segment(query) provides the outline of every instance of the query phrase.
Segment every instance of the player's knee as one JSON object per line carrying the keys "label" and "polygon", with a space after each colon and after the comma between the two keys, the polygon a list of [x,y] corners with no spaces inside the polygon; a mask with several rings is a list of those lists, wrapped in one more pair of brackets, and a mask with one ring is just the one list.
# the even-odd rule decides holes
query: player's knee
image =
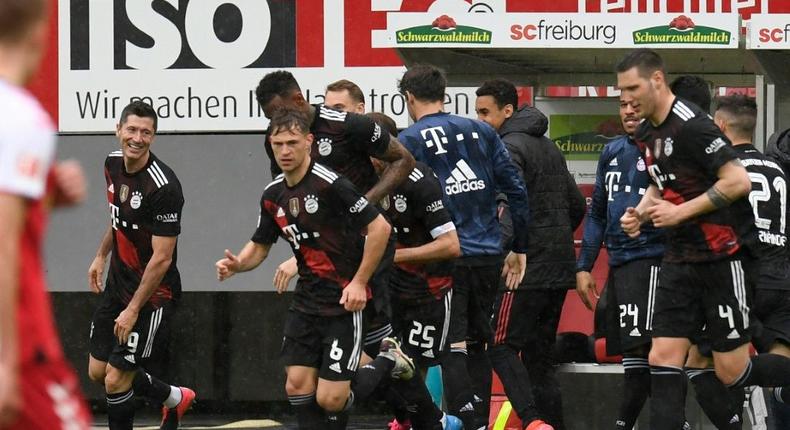
{"label": "player's knee", "polygon": [[315,384],[307,378],[302,378],[290,375],[287,378],[285,386],[286,393],[289,395],[296,395],[307,394],[315,391]]}
{"label": "player's knee", "polygon": [[741,363],[734,361],[726,360],[728,361],[721,361],[716,363],[715,370],[716,376],[723,384],[728,386],[736,383],[746,368],[745,363]]}
{"label": "player's knee", "polygon": [[316,400],[321,408],[328,412],[340,412],[345,408],[349,395],[348,391],[342,390],[319,390],[316,394]]}
{"label": "player's knee", "polygon": [[111,368],[106,372],[104,380],[104,385],[106,393],[118,393],[127,391],[131,386],[132,379],[123,372],[117,369]]}
{"label": "player's knee", "polygon": [[686,362],[686,367],[702,369],[710,367],[713,365],[712,359],[705,356],[700,353],[696,348],[692,348],[689,352]]}
{"label": "player's knee", "polygon": [[105,367],[93,366],[89,366],[88,373],[90,380],[100,385],[104,385],[105,383],[106,372]]}
{"label": "player's knee", "polygon": [[659,366],[671,365],[682,366],[685,360],[685,353],[682,357],[675,351],[670,348],[661,347],[657,347],[654,345],[650,352],[648,357],[650,365]]}

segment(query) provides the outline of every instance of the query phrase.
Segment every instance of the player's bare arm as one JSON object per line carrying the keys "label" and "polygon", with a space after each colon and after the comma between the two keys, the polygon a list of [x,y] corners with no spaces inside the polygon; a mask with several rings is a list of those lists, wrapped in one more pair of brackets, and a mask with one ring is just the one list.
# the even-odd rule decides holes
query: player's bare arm
{"label": "player's bare arm", "polygon": [[127,306],[115,320],[114,333],[122,344],[126,342],[137,320],[139,312],[159,285],[171,264],[174,250],[177,242],[177,236],[152,236],[151,240],[153,252],[151,258],[147,264],[140,283],[134,295]]}
{"label": "player's bare arm", "polygon": [[411,263],[424,264],[432,262],[448,260],[461,256],[460,244],[456,230],[451,230],[440,235],[432,241],[417,247],[397,249],[394,256],[394,263]]}
{"label": "player's bare arm", "polygon": [[18,343],[16,310],[19,287],[19,277],[20,237],[22,233],[27,202],[21,197],[0,192],[0,223],[0,237],[4,238],[0,243],[0,258],[6,266],[0,272],[0,426],[12,420],[16,415],[21,405],[18,383]]}
{"label": "player's bare arm", "polygon": [[248,241],[238,255],[234,255],[230,250],[226,249],[224,258],[218,260],[215,264],[217,272],[217,277],[219,281],[224,281],[235,274],[252,270],[259,266],[267,257],[271,246],[270,244],[264,244]]}
{"label": "player's bare arm", "polygon": [[363,309],[367,300],[367,285],[370,278],[373,274],[383,255],[388,241],[391,229],[390,225],[380,213],[376,218],[367,225],[367,237],[365,241],[362,260],[351,282],[344,287],[341,299],[339,303],[344,305],[345,309],[351,312],[357,311]]}
{"label": "player's bare arm", "polygon": [[112,226],[109,224],[102,237],[96,255],[89,268],[88,273],[88,283],[91,291],[97,294],[101,293],[103,289],[103,282],[102,282],[104,270],[106,266],[106,258],[109,254],[112,248]]}
{"label": "player's bare arm", "polygon": [[407,178],[409,174],[414,168],[416,163],[413,157],[403,145],[393,136],[391,136],[386,152],[376,158],[390,163],[380,176],[379,180],[365,195],[366,199],[371,202],[377,202],[392,191]]}
{"label": "player's bare arm", "polygon": [[629,237],[636,238],[640,233],[640,228],[642,224],[650,220],[647,210],[661,200],[660,192],[656,186],[651,184],[646,191],[636,208],[632,207],[627,208],[620,220],[622,229]]}
{"label": "player's bare arm", "polygon": [[669,227],[674,226],[706,213],[728,206],[733,202],[747,195],[751,189],[751,181],[746,170],[739,160],[735,159],[728,162],[719,168],[717,174],[718,180],[708,191],[687,202],[680,205],[675,205],[666,201],[658,202],[646,211],[656,227]]}

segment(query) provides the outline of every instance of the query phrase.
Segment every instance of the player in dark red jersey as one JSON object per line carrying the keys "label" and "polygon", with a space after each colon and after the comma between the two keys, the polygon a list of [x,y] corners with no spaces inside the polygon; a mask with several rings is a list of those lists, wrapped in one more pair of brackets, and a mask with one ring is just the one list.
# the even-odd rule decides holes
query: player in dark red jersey
{"label": "player in dark red jersey", "polygon": [[[376,122],[365,116],[352,112],[341,112],[325,106],[308,104],[301,92],[299,84],[289,71],[277,71],[268,74],[262,78],[256,89],[257,101],[268,118],[277,107],[294,108],[308,117],[311,132],[315,137],[311,152],[311,157],[349,179],[365,196],[369,201],[377,202],[407,178],[414,166],[414,158],[395,138],[381,128]],[[393,251],[389,248],[371,282],[374,294],[372,307],[365,312],[367,334],[365,342],[367,354],[375,357],[380,342],[391,330],[388,323],[382,321],[389,313],[388,295],[386,289]],[[390,163],[389,168],[379,177],[375,173],[370,156]],[[265,146],[272,164],[272,177],[279,173],[279,169],[273,157],[271,147],[267,140]]]}
{"label": "player in dark red jersey", "polygon": [[23,88],[37,68],[47,37],[47,2],[40,0],[7,0],[0,3],[0,138],[0,250],[0,259],[4,262],[0,274],[0,428],[16,430],[87,430],[90,426],[90,416],[79,389],[79,382],[63,354],[58,338],[46,289],[42,257],[43,242],[49,208],[53,205],[70,205],[84,199],[85,183],[81,168],[74,163],[54,165],[55,139],[53,122],[34,97]]}
{"label": "player in dark red jersey", "polygon": [[750,360],[748,347],[751,336],[749,320],[753,249],[749,246],[756,237],[751,209],[744,198],[751,190],[751,181],[731,144],[709,117],[696,106],[678,99],[671,93],[665,80],[663,61],[657,53],[647,49],[637,49],[625,57],[617,66],[618,87],[622,91],[621,100],[631,104],[635,111],[644,119],[635,136],[644,154],[652,182],[637,208],[628,208],[621,220],[623,230],[633,237],[638,236],[641,223],[651,221],[657,227],[667,228],[667,246],[662,263],[656,295],[653,325],[653,342],[649,358],[651,369],[651,427],[662,429],[678,429],[683,425],[684,385],[683,367],[692,337],[705,325],[712,343],[716,375],[728,386],[781,386],[790,382],[790,359],[774,354],[764,354]]}
{"label": "player in dark red jersey", "polygon": [[[104,168],[110,214],[110,223],[102,238],[95,257],[88,271],[89,285],[93,292],[102,294],[102,301],[91,323],[89,373],[92,380],[103,385],[107,394],[109,428],[113,430],[132,428],[135,409],[133,401],[134,395],[146,397],[154,404],[163,404],[162,429],[177,428],[180,419],[193,402],[196,393],[189,388],[170,386],[145,372],[146,364],[167,351],[165,332],[174,311],[173,304],[181,295],[180,276],[176,265],[177,244],[184,201],[180,183],[173,171],[150,151],[157,128],[157,115],[151,106],[141,101],[134,101],[123,109],[116,132],[122,149],[109,153]],[[107,256],[112,251],[104,292],[101,279]]]}
{"label": "player in dark red jersey", "polygon": [[[301,110],[279,109],[272,113],[269,138],[277,164],[283,172],[267,186],[262,196],[259,223],[254,235],[237,256],[226,250],[225,257],[216,263],[218,278],[224,280],[236,273],[252,270],[265,259],[272,244],[280,237],[289,241],[298,262],[299,278],[285,328],[282,355],[287,374],[286,390],[296,413],[300,429],[318,429],[326,427],[325,411],[332,413],[348,409],[354,401],[351,380],[355,378],[362,350],[362,311],[371,295],[369,282],[384,253],[391,228],[384,218],[354,187],[350,181],[311,159],[310,152],[313,142],[308,119]],[[408,379],[413,373],[413,366],[396,347],[382,352],[394,361],[393,374]]]}
{"label": "player in dark red jersey", "polygon": [[[381,341],[392,334],[392,328],[389,322],[388,299],[387,287],[391,264],[394,253],[394,235],[392,235],[390,244],[372,281],[375,306],[366,307],[364,314],[365,324],[365,337],[362,358],[360,364],[365,370],[374,369],[379,365],[372,360],[378,353]],[[325,96],[325,105],[352,114],[360,114],[365,112],[364,94],[356,84],[347,80],[340,80],[327,85]],[[286,291],[289,281],[297,274],[297,265],[294,257],[279,265],[274,277],[274,284],[278,292]],[[269,93],[267,88],[287,88],[294,83],[291,74],[284,74],[274,72],[263,79],[258,92],[264,99]],[[355,167],[358,169],[366,169],[368,163],[373,163],[376,159],[366,155],[369,150],[362,147],[362,155],[366,163]],[[359,133],[352,133],[349,142],[367,142],[364,135],[360,138]],[[388,130],[386,126],[376,124],[384,128],[382,135],[392,136],[397,133],[397,128]],[[319,142],[331,146],[334,141],[331,136],[324,135]],[[371,181],[366,178],[364,182],[354,183],[363,192]],[[337,424],[336,428],[344,428],[342,421],[348,417],[338,417],[333,424]],[[400,408],[392,401],[393,397],[386,393],[390,404],[396,411]],[[410,397],[417,393],[403,392],[396,397]],[[355,162],[360,160],[345,160],[341,158],[334,162]],[[344,142],[350,137],[342,137],[337,141]],[[418,394],[414,400],[418,403],[422,396]],[[370,390],[374,390],[372,384],[367,384]],[[280,86],[275,86],[272,82],[280,82]],[[311,128],[318,128],[315,121]],[[353,169],[342,165],[342,169]],[[390,361],[384,361],[385,368]],[[314,150],[312,155],[316,156]]]}

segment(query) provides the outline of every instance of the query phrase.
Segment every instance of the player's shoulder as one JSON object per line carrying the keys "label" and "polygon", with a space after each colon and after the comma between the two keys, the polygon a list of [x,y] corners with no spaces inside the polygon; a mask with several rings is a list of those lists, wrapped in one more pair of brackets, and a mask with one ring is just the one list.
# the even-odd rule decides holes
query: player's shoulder
{"label": "player's shoulder", "polygon": [[316,108],[318,113],[318,117],[327,121],[331,122],[342,123],[346,121],[352,114],[329,107],[325,105],[317,105]]}
{"label": "player's shoulder", "polygon": [[181,192],[181,185],[179,180],[173,170],[164,162],[151,153],[152,160],[146,169],[146,173],[156,186],[155,189],[163,189]]}
{"label": "player's shoulder", "polygon": [[123,154],[122,150],[115,150],[108,153],[105,159],[105,165],[118,165],[122,164],[123,160]]}
{"label": "player's shoulder", "polygon": [[310,174],[319,179],[319,181],[330,185],[335,183],[341,176],[330,168],[316,162],[312,166],[310,170]]}
{"label": "player's shoulder", "polygon": [[711,116],[700,108],[695,104],[680,98],[676,98],[672,106],[671,113],[681,124],[681,128],[683,132],[712,131],[719,134],[720,130],[715,124]]}
{"label": "player's shoulder", "polygon": [[264,198],[269,198],[280,191],[284,186],[284,175],[285,174],[281,173],[274,178],[264,189]]}
{"label": "player's shoulder", "polygon": [[50,117],[35,97],[25,89],[0,81],[0,128],[10,127],[17,133],[21,130],[28,128],[38,131],[54,132],[54,127]]}
{"label": "player's shoulder", "polygon": [[422,162],[417,161],[415,166],[409,174],[406,182],[410,183],[417,184],[428,182],[437,178],[433,170],[429,166]]}

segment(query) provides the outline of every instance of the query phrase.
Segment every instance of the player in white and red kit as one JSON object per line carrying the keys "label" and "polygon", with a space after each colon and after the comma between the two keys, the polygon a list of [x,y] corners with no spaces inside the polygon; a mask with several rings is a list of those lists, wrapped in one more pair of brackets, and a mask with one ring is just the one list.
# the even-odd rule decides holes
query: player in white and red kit
{"label": "player in white and red kit", "polygon": [[[46,34],[46,3],[42,0],[5,0],[0,3],[0,220],[0,238],[0,258],[4,264],[0,277],[0,428],[25,430],[52,429],[80,430],[89,428],[90,416],[78,387],[78,380],[64,357],[56,331],[44,279],[42,248],[48,210],[53,203],[73,203],[82,199],[84,183],[80,168],[75,165],[54,165],[55,144],[54,127],[49,117],[32,95],[22,88],[36,68],[42,53]],[[74,186],[61,193],[64,180]]]}

